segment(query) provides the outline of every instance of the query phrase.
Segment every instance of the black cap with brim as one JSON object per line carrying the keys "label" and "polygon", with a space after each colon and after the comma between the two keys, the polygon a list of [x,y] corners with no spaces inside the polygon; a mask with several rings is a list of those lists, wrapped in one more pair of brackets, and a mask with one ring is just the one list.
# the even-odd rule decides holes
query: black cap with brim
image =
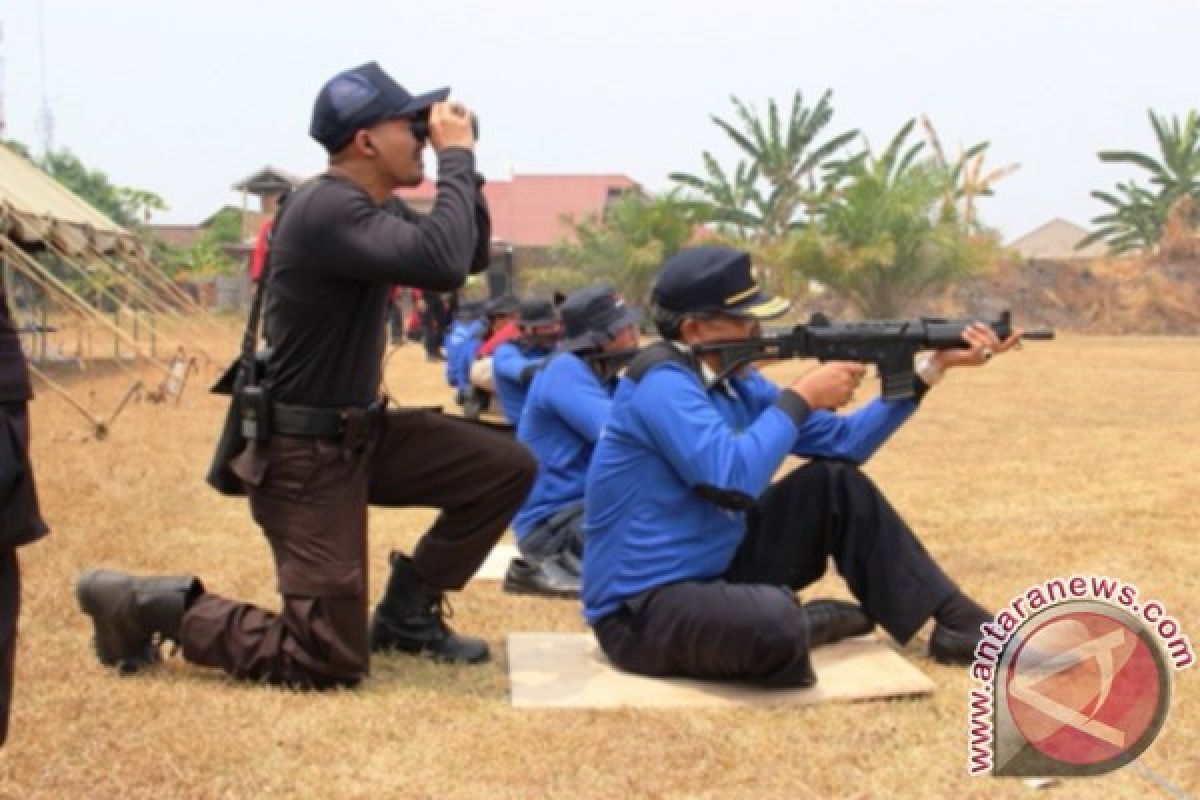
{"label": "black cap with brim", "polygon": [[610,342],[624,329],[643,321],[641,312],[635,309],[627,307],[621,310],[621,315],[617,318],[602,331],[585,331],[577,336],[562,340],[558,348],[569,353],[576,353],[586,350],[597,350]]}
{"label": "black cap with brim", "polygon": [[581,290],[568,297],[560,308],[567,330],[567,336],[560,345],[560,349],[569,352],[576,352],[601,348],[627,327],[636,326],[641,320],[641,312],[618,301],[609,286],[599,286]]}
{"label": "black cap with brim", "polygon": [[310,135],[325,147],[329,153],[336,153],[346,146],[358,130],[369,128],[385,120],[418,115],[449,96],[450,89],[445,87],[414,96],[396,82],[374,61],[342,72],[330,79],[321,89],[314,104],[310,126]]}
{"label": "black cap with brim", "polygon": [[443,87],[414,97],[404,109],[385,118],[395,118],[415,115],[429,109],[433,104],[445,101],[448,97],[451,91],[450,87]]}
{"label": "black cap with brim", "polygon": [[485,312],[488,317],[492,317],[500,315],[517,314],[521,306],[520,302],[515,296],[509,295],[504,295],[488,300],[485,305]]}
{"label": "black cap with brim", "polygon": [[521,302],[518,320],[519,325],[524,328],[544,327],[559,324],[559,317],[552,301],[544,299],[532,299]]}
{"label": "black cap with brim", "polygon": [[763,292],[755,280],[749,254],[729,247],[708,245],[683,249],[666,261],[653,287],[653,298],[656,305],[665,310],[677,313],[716,313],[760,319],[773,319],[787,312],[791,303],[780,297],[774,297]]}

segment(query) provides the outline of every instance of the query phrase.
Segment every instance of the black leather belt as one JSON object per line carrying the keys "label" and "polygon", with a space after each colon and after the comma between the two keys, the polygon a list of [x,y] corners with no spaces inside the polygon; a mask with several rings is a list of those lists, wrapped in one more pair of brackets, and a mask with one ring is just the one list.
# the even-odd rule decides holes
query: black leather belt
{"label": "black leather belt", "polygon": [[365,435],[373,418],[382,413],[384,409],[383,403],[377,402],[365,408],[354,408],[334,409],[274,403],[271,410],[271,432],[283,435],[343,439],[357,438]]}

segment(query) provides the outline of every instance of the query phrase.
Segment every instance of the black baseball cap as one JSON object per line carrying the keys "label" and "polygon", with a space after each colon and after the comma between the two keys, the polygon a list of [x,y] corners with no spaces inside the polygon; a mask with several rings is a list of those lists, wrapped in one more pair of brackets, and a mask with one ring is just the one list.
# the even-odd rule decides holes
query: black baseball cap
{"label": "black baseball cap", "polygon": [[600,284],[575,291],[568,295],[559,310],[564,323],[565,337],[560,349],[570,352],[600,348],[613,339],[622,329],[638,323],[641,317],[638,311],[627,306],[617,296],[612,287],[606,284]]}
{"label": "black baseball cap", "polygon": [[519,325],[526,327],[549,326],[559,322],[558,313],[551,301],[543,299],[531,299],[521,303],[519,315]]}
{"label": "black baseball cap", "polygon": [[485,312],[488,317],[492,317],[500,315],[515,314],[519,312],[520,306],[519,300],[514,295],[503,295],[488,300],[485,305]]}
{"label": "black baseball cap", "polygon": [[484,315],[485,303],[479,300],[464,300],[458,306],[456,313],[456,318],[465,321],[471,321],[479,319]]}
{"label": "black baseball cap", "polygon": [[725,246],[706,245],[681,250],[666,261],[657,278],[652,294],[655,304],[662,309],[678,313],[697,312],[716,312],[736,316],[770,319],[783,315],[791,305],[787,300],[764,293],[754,277],[749,253]]}
{"label": "black baseball cap", "polygon": [[447,87],[414,96],[396,82],[375,62],[370,62],[334,75],[319,91],[314,105],[309,133],[332,155],[347,145],[358,130],[369,128],[385,120],[416,115],[427,110],[435,103],[446,100],[451,90]]}

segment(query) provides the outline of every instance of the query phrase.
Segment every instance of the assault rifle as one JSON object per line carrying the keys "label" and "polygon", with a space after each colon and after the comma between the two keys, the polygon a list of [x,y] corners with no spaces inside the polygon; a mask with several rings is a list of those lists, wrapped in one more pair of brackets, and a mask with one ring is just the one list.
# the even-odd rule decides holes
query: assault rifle
{"label": "assault rifle", "polygon": [[[882,381],[882,396],[887,399],[905,399],[914,395],[914,356],[921,350],[942,350],[969,347],[962,335],[964,330],[977,320],[923,318],[908,320],[872,320],[857,322],[834,322],[821,314],[815,314],[807,324],[798,324],[794,328],[769,331],[761,337],[745,340],[715,341],[692,346],[696,355],[712,353],[720,355],[720,368],[717,373],[717,381],[723,380],[738,369],[755,361],[794,358],[813,358],[823,361],[839,360],[876,364]],[[1011,312],[1005,311],[994,321],[987,323],[1002,341],[1012,334]],[[1051,328],[1024,330],[1022,340],[1052,340],[1055,335]]]}

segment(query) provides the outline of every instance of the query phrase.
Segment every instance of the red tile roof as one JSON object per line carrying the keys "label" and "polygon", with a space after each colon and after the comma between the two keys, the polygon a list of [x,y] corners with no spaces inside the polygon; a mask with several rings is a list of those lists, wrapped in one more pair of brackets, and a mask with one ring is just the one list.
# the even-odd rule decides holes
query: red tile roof
{"label": "red tile roof", "polygon": [[[484,193],[491,213],[494,238],[516,246],[548,247],[563,239],[574,241],[570,224],[563,221],[564,216],[581,223],[588,215],[602,216],[611,195],[627,190],[640,190],[640,186],[626,175],[514,175],[511,180],[488,180],[484,187]],[[435,185],[426,179],[419,187],[397,191],[400,198],[429,201],[435,195]]]}

